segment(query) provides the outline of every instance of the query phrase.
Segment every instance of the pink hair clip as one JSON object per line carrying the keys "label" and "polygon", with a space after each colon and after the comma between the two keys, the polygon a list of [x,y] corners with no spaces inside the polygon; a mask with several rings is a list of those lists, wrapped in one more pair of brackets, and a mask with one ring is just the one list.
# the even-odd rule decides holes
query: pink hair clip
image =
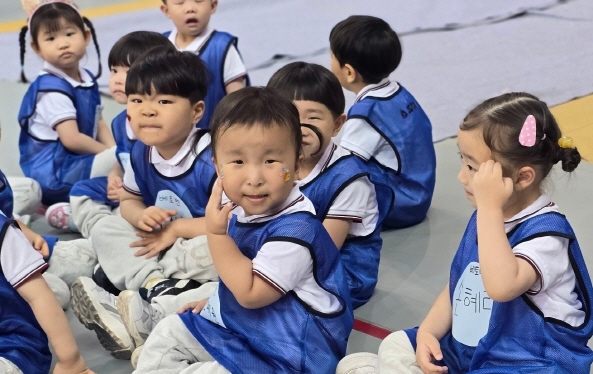
{"label": "pink hair clip", "polygon": [[521,131],[519,135],[519,143],[523,146],[527,147],[531,147],[535,145],[536,139],[536,121],[533,115],[528,115],[522,127]]}

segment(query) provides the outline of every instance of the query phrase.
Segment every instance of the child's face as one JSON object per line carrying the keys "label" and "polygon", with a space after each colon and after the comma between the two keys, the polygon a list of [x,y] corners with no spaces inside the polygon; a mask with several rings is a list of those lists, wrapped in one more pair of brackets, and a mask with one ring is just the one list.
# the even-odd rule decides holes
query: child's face
{"label": "child's face", "polygon": [[481,130],[458,130],[458,146],[461,159],[461,169],[458,174],[458,179],[461,183],[465,191],[466,196],[474,208],[476,208],[476,202],[473,193],[473,178],[482,163],[492,159],[492,152],[484,142]]}
{"label": "child's face", "polygon": [[186,98],[170,95],[158,94],[153,86],[151,95],[132,94],[128,96],[127,109],[128,118],[133,132],[142,142],[150,146],[155,146],[162,156],[166,152],[176,151],[183,145],[189,134],[203,114],[204,105],[203,101],[193,104]]}
{"label": "child's face", "polygon": [[294,100],[293,102],[298,109],[301,123],[315,126],[320,131],[323,136],[323,143],[320,145],[320,140],[316,134],[310,129],[303,126],[301,129],[303,134],[302,147],[305,160],[311,159],[312,153],[314,158],[320,157],[331,141],[331,138],[337,135],[341,128],[344,121],[343,115],[337,118],[335,118],[329,109],[323,104],[317,102],[304,100]]}
{"label": "child's face", "polygon": [[109,86],[109,90],[111,95],[117,103],[122,104],[127,104],[127,97],[125,93],[125,85],[127,74],[130,68],[129,66],[111,66],[110,69]]}
{"label": "child's face", "polygon": [[41,58],[59,69],[66,70],[74,68],[78,68],[79,61],[85,56],[87,47],[90,41],[90,32],[87,30],[83,32],[75,25],[64,20],[61,20],[61,26],[59,31],[50,33],[44,28],[40,29],[37,36],[37,44],[31,43],[33,49]]}
{"label": "child's face", "polygon": [[178,32],[183,35],[190,36],[197,36],[205,30],[210,20],[211,15],[214,14],[217,8],[217,0],[168,0],[166,5],[161,5],[161,10],[174,24]]}
{"label": "child's face", "polygon": [[251,127],[239,126],[232,127],[222,133],[217,139],[215,157],[214,161],[225,192],[230,200],[244,209],[247,215],[254,215],[263,214],[277,208],[286,201],[293,187],[297,163],[295,147],[290,140],[292,136],[287,128],[279,125],[268,128],[256,125]]}

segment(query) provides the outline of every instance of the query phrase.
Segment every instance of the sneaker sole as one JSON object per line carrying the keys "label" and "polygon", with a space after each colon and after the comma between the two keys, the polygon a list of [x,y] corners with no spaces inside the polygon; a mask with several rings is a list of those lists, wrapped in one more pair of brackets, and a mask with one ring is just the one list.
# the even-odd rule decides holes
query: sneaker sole
{"label": "sneaker sole", "polygon": [[81,323],[89,330],[94,331],[101,345],[110,352],[113,357],[123,360],[130,360],[132,353],[132,348],[125,345],[121,338],[116,335],[108,326],[104,324],[94,303],[80,279],[78,279],[73,284],[71,288],[72,296],[72,308],[74,313]]}
{"label": "sneaker sole", "polygon": [[118,298],[118,311],[122,319],[124,325],[128,333],[131,337],[135,347],[141,347],[145,342],[147,337],[142,335],[135,327],[135,321],[131,319],[130,306],[129,308],[131,296],[135,296],[133,292],[129,292],[123,291]]}

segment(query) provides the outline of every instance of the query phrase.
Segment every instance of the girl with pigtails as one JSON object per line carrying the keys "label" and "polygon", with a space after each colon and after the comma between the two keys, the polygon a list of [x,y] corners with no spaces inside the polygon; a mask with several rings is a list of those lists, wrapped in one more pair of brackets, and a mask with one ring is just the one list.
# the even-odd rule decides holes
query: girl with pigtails
{"label": "girl with pigtails", "polygon": [[[21,168],[26,176],[34,179],[41,185],[42,201],[45,205],[68,201],[69,191],[75,182],[93,177],[107,175],[116,161],[113,136],[101,115],[101,103],[96,78],[88,70],[80,68],[80,62],[86,54],[86,49],[92,37],[100,59],[100,53],[93,26],[70,1],[62,0],[23,0],[23,4],[29,16],[28,25],[22,28],[20,35],[21,61],[21,80],[25,83],[24,66],[26,35],[29,30],[31,37],[31,45],[36,54],[44,60],[43,70],[29,88],[22,102],[18,117],[21,130],[19,141]],[[101,74],[100,62],[97,77]]]}

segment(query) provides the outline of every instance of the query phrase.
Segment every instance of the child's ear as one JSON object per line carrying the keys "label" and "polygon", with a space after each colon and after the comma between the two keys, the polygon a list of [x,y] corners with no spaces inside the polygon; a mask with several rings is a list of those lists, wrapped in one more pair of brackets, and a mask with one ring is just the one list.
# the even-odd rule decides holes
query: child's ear
{"label": "child's ear", "polygon": [[351,83],[355,83],[358,77],[358,74],[356,70],[350,64],[346,64],[341,68],[345,70],[346,76],[346,81],[351,84]]}
{"label": "child's ear", "polygon": [[530,166],[526,166],[521,168],[517,171],[516,189],[519,191],[526,189],[534,183],[536,177],[536,173],[534,169]]}
{"label": "child's ear", "polygon": [[160,7],[161,12],[168,18],[170,18],[169,13],[169,11],[167,5],[163,4],[161,4]]}
{"label": "child's ear", "polygon": [[214,14],[216,12],[218,3],[218,0],[211,0],[211,14]]}
{"label": "child's ear", "polygon": [[31,41],[30,45],[32,49],[35,53],[41,57],[40,55],[40,51],[38,45],[32,41]]}
{"label": "child's ear", "polygon": [[192,120],[195,125],[202,117],[204,115],[205,105],[204,101],[199,101],[193,105],[192,110]]}
{"label": "child's ear", "polygon": [[342,114],[336,118],[334,122],[334,130],[332,134],[332,137],[336,136],[340,131],[346,120],[346,115],[344,114]]}

